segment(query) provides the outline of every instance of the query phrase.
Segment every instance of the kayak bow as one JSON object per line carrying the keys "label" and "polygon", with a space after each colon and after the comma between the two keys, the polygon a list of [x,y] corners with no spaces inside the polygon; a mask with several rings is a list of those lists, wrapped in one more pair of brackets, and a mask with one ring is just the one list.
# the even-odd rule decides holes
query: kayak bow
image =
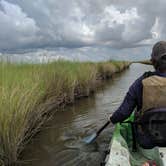
{"label": "kayak bow", "polygon": [[[115,128],[111,142],[109,147],[110,151],[110,153],[106,156],[105,163],[106,166],[118,166],[116,165],[123,166],[140,166],[147,162],[148,160],[155,161],[157,164],[157,166],[166,166],[166,147],[162,148],[154,147],[156,148],[150,149],[144,149],[137,145],[137,151],[135,152],[132,151],[132,138],[131,125],[126,123],[122,124],[117,124]],[[133,116],[132,116],[128,119],[131,120],[133,119]]]}

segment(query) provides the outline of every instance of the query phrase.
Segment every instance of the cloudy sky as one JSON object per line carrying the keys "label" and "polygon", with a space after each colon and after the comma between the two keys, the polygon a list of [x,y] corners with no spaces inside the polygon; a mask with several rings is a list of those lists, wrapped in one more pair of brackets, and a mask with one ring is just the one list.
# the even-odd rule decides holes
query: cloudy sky
{"label": "cloudy sky", "polygon": [[19,57],[25,57],[30,59],[42,55],[55,59],[60,56],[68,58],[82,59],[85,60],[96,59],[101,60],[110,58],[125,59],[139,59],[148,58],[151,52],[152,45],[157,41],[166,39],[166,0],[84,0],[7,0],[0,0],[0,50],[1,54],[10,53],[15,59],[19,53]]}

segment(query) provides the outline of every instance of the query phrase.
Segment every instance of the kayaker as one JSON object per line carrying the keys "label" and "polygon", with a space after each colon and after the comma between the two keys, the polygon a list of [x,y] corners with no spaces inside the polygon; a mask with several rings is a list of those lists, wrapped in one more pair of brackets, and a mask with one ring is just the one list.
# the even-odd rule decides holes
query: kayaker
{"label": "kayaker", "polygon": [[[159,41],[161,42],[157,42],[153,47],[151,57],[151,61],[154,67],[155,71],[153,72],[146,72],[131,85],[124,99],[124,100],[120,106],[113,114],[110,118],[111,122],[114,124],[116,124],[118,122],[122,122],[130,116],[131,114],[135,109],[137,106],[137,111],[135,112],[138,112],[142,111],[143,107],[143,104],[145,99],[143,99],[143,80],[145,80],[145,78],[152,76],[160,76],[157,78],[161,78],[162,81],[166,76],[166,41]],[[152,148],[154,147],[152,143],[149,138],[142,136],[144,135],[139,135],[140,138],[138,139],[140,140],[142,145],[147,148]],[[163,96],[163,99],[161,99],[162,103],[165,99],[166,100]],[[165,107],[166,105],[165,106],[166,101],[165,100],[164,105]],[[151,104],[156,104],[155,102]],[[160,98],[161,96],[157,97]]]}

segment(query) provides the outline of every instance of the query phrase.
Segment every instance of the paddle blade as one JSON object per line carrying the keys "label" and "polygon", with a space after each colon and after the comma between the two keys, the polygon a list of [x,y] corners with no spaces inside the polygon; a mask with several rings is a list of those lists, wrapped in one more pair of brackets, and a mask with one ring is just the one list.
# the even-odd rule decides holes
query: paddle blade
{"label": "paddle blade", "polygon": [[91,135],[84,138],[83,141],[84,142],[88,144],[92,143],[96,138],[97,136],[97,134],[95,133]]}
{"label": "paddle blade", "polygon": [[110,121],[107,121],[97,132],[91,135],[84,138],[83,141],[84,142],[88,144],[93,142],[99,135],[110,123]]}

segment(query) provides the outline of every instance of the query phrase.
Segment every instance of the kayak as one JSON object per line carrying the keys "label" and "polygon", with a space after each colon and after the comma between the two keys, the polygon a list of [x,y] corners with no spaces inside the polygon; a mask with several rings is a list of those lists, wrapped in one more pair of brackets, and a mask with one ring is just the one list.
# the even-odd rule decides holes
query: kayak
{"label": "kayak", "polygon": [[[141,166],[145,163],[149,161],[151,161],[155,162],[157,166],[166,166],[166,147],[162,148],[156,147],[152,149],[144,149],[137,145],[137,151],[135,152],[132,151],[132,138],[131,125],[127,123],[123,123],[119,124],[119,122],[115,127],[113,135],[111,142],[109,146],[109,155],[108,153],[105,159],[105,166]],[[133,119],[133,117],[132,115],[129,119],[129,120]]]}

